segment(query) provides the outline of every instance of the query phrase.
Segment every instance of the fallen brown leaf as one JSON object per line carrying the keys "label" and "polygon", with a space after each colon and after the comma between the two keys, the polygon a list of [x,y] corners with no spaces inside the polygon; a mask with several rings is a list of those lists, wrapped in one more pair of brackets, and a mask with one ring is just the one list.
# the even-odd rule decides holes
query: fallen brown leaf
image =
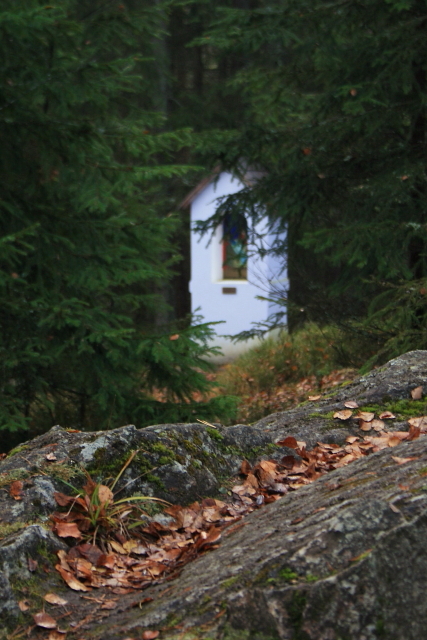
{"label": "fallen brown leaf", "polygon": [[399,465],[405,464],[411,461],[419,459],[419,457],[405,457],[391,456],[394,461]]}
{"label": "fallen brown leaf", "polygon": [[419,416],[421,417],[417,417],[409,418],[408,421],[409,425],[415,427],[420,428],[421,431],[427,430],[427,416]]}
{"label": "fallen brown leaf", "polygon": [[353,414],[352,410],[350,409],[346,409],[344,410],[338,411],[333,414],[333,418],[335,419],[339,419],[344,421],[349,419]]}
{"label": "fallen brown leaf", "polygon": [[18,601],[18,606],[21,612],[23,612],[28,611],[28,610],[30,606],[28,601],[26,600],[22,600]]}
{"label": "fallen brown leaf", "polygon": [[375,415],[374,413],[368,412],[363,412],[359,411],[359,413],[354,417],[365,422],[370,422],[374,419]]}
{"label": "fallen brown leaf", "polygon": [[114,551],[115,551],[120,554],[126,555],[127,553],[125,548],[118,542],[114,540],[110,540],[109,544],[110,544]]}
{"label": "fallen brown leaf", "polygon": [[385,423],[380,419],[375,419],[371,422],[372,428],[376,431],[383,431],[385,427]]}
{"label": "fallen brown leaf", "polygon": [[395,419],[396,416],[392,413],[389,411],[385,411],[380,414],[379,417],[381,420],[394,419]]}
{"label": "fallen brown leaf", "polygon": [[358,403],[356,401],[350,400],[345,402],[344,401],[344,406],[349,409],[355,409],[359,407]]}
{"label": "fallen brown leaf", "polygon": [[66,506],[75,502],[76,498],[71,496],[69,496],[60,492],[54,492],[54,497],[58,505],[62,506]]}
{"label": "fallen brown leaf", "polygon": [[247,460],[243,460],[240,467],[240,473],[244,475],[248,475],[251,471],[251,466]]}
{"label": "fallen brown leaf", "polygon": [[17,501],[22,500],[23,492],[23,482],[19,480],[15,480],[17,481],[12,482],[10,486],[9,491],[10,495]]}
{"label": "fallen brown leaf", "polygon": [[366,441],[365,444],[373,446],[375,451],[377,451],[388,447],[389,445],[389,436],[387,435],[385,436],[365,436]]}
{"label": "fallen brown leaf", "polygon": [[66,537],[81,538],[82,535],[75,522],[68,523],[64,522],[56,522],[54,528],[55,533],[60,537]]}
{"label": "fallen brown leaf", "polygon": [[421,400],[423,396],[423,386],[419,386],[411,390],[411,396],[413,400]]}
{"label": "fallen brown leaf", "polygon": [[256,490],[258,489],[259,485],[258,481],[256,477],[253,473],[249,473],[246,479],[245,484],[247,484],[254,488]]}
{"label": "fallen brown leaf", "polygon": [[108,486],[100,484],[98,488],[98,498],[101,505],[107,505],[111,504],[114,500],[114,495],[110,488]]}
{"label": "fallen brown leaf", "polygon": [[69,587],[74,590],[79,591],[89,591],[89,588],[84,584],[75,578],[71,573],[67,571],[60,565],[56,565],[55,567]]}
{"label": "fallen brown leaf", "polygon": [[242,497],[247,496],[252,496],[256,494],[257,493],[257,489],[249,485],[236,485],[231,488],[232,493]]}
{"label": "fallen brown leaf", "polygon": [[410,428],[408,434],[407,440],[410,441],[411,441],[418,438],[421,434],[421,430],[419,427],[415,427],[412,425],[410,425]]}
{"label": "fallen brown leaf", "polygon": [[[262,483],[268,483],[273,481],[276,474],[276,470],[277,466],[275,462],[269,461],[262,461],[255,467],[254,471],[259,478]],[[258,488],[258,485],[255,486]]]}
{"label": "fallen brown leaf", "polygon": [[[221,532],[220,528],[212,527],[203,539],[200,545],[197,546],[203,546],[203,547],[214,544],[215,543],[219,541],[221,537]],[[202,534],[204,533],[203,531]]]}
{"label": "fallen brown leaf", "polygon": [[57,623],[54,618],[53,618],[48,614],[44,612],[39,612],[41,613],[34,614],[33,617],[35,624],[40,627],[48,629],[56,629]]}
{"label": "fallen brown leaf", "polygon": [[29,556],[27,561],[28,565],[28,568],[30,572],[35,572],[38,566],[38,561],[33,559],[30,557]]}
{"label": "fallen brown leaf", "polygon": [[294,466],[296,462],[296,459],[291,455],[287,455],[289,456],[285,456],[281,459],[281,463],[286,469],[291,470]]}
{"label": "fallen brown leaf", "polygon": [[276,445],[283,446],[294,449],[298,449],[298,444],[295,438],[291,436],[289,436],[284,439],[276,442]]}
{"label": "fallen brown leaf", "polygon": [[44,596],[44,600],[50,604],[55,605],[59,605],[63,606],[67,604],[68,601],[56,594],[52,593],[48,593]]}
{"label": "fallen brown leaf", "polygon": [[355,453],[351,453],[346,455],[339,460],[339,462],[333,464],[334,468],[340,468],[347,465],[348,464],[353,461],[358,457],[353,454]]}
{"label": "fallen brown leaf", "polygon": [[111,610],[116,608],[118,603],[118,601],[116,600],[107,600],[103,602],[101,606],[101,609],[107,610]]}
{"label": "fallen brown leaf", "polygon": [[65,636],[66,638],[66,632],[64,631],[54,630],[49,632],[48,640],[64,640]]}

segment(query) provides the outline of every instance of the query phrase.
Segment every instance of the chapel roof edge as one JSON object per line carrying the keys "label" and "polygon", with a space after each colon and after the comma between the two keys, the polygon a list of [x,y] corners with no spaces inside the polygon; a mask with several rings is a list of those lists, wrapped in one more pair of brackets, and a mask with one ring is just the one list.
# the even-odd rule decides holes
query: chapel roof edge
{"label": "chapel roof edge", "polygon": [[[225,169],[222,169],[220,165],[216,165],[209,175],[202,179],[186,196],[181,202],[178,207],[180,209],[185,209],[191,205],[198,195],[223,173],[233,173]],[[265,175],[265,172],[256,169],[251,167],[247,167],[243,178],[240,178],[245,186],[251,186],[256,180]]]}

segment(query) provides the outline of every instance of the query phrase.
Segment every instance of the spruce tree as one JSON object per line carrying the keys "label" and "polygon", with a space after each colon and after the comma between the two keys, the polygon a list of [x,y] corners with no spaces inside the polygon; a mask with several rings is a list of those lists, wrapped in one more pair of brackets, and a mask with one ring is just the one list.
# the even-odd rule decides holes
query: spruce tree
{"label": "spruce tree", "polygon": [[[254,204],[263,203],[269,210],[272,221],[288,228],[288,246],[276,246],[274,250],[289,253],[291,275],[300,276],[294,300],[307,311],[315,302],[323,320],[369,314],[368,328],[388,344],[385,352],[388,356],[409,348],[427,346],[426,286],[427,262],[426,103],[427,99],[426,38],[427,8],[421,0],[356,1],[294,0],[268,0],[251,9],[221,9],[208,36],[210,44],[246,56],[246,66],[233,79],[246,101],[239,126],[222,137],[218,134],[211,147],[213,161],[220,159],[224,166],[237,167],[242,158],[266,172],[257,187],[225,202],[218,215],[250,207],[255,218],[263,209]],[[405,305],[405,313],[395,314],[396,305]]]}
{"label": "spruce tree", "polygon": [[[223,399],[203,406],[192,403],[192,392],[207,390],[208,383],[200,370],[207,366],[203,358],[210,352],[205,343],[212,330],[208,325],[155,327],[153,321],[162,303],[155,291],[170,276],[177,256],[171,241],[177,221],[159,213],[158,203],[163,179],[185,174],[187,168],[169,163],[172,156],[189,143],[189,132],[163,133],[163,119],[154,111],[152,52],[153,39],[162,27],[157,5],[95,0],[66,0],[51,6],[37,0],[3,1],[0,16],[0,42],[2,63],[0,73],[0,164],[2,177],[0,191],[0,429],[11,432],[31,428],[31,433],[61,421],[78,428],[118,427],[118,422],[135,421],[138,426],[154,422],[219,414],[227,404]],[[156,388],[171,402],[156,402],[149,393]]]}

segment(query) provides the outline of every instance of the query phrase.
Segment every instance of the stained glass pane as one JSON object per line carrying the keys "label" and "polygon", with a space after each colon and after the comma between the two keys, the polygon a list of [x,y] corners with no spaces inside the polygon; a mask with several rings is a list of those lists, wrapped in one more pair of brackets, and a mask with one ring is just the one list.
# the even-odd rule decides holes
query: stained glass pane
{"label": "stained glass pane", "polygon": [[224,217],[223,226],[223,279],[230,279],[247,280],[247,222],[244,215],[233,216],[228,215]]}

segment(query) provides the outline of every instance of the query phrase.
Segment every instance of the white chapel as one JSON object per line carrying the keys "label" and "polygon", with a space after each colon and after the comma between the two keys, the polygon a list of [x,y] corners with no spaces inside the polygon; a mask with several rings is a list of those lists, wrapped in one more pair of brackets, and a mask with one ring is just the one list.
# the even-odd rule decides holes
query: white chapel
{"label": "white chapel", "polygon": [[201,314],[206,322],[223,322],[217,325],[214,345],[220,347],[223,353],[223,361],[230,360],[254,344],[256,339],[235,343],[228,337],[253,328],[253,323],[265,322],[270,314],[278,310],[272,302],[258,297],[268,298],[274,288],[287,289],[287,273],[282,259],[268,255],[262,259],[256,253],[253,238],[264,235],[264,243],[269,244],[269,236],[265,236],[265,222],[261,221],[251,230],[249,221],[242,215],[240,219],[224,220],[211,236],[202,236],[193,229],[197,221],[206,221],[215,213],[222,197],[236,193],[250,184],[251,176],[249,172],[242,181],[228,172],[217,170],[193,189],[181,204],[181,208],[190,207],[191,251],[191,271],[190,288],[192,313]]}

